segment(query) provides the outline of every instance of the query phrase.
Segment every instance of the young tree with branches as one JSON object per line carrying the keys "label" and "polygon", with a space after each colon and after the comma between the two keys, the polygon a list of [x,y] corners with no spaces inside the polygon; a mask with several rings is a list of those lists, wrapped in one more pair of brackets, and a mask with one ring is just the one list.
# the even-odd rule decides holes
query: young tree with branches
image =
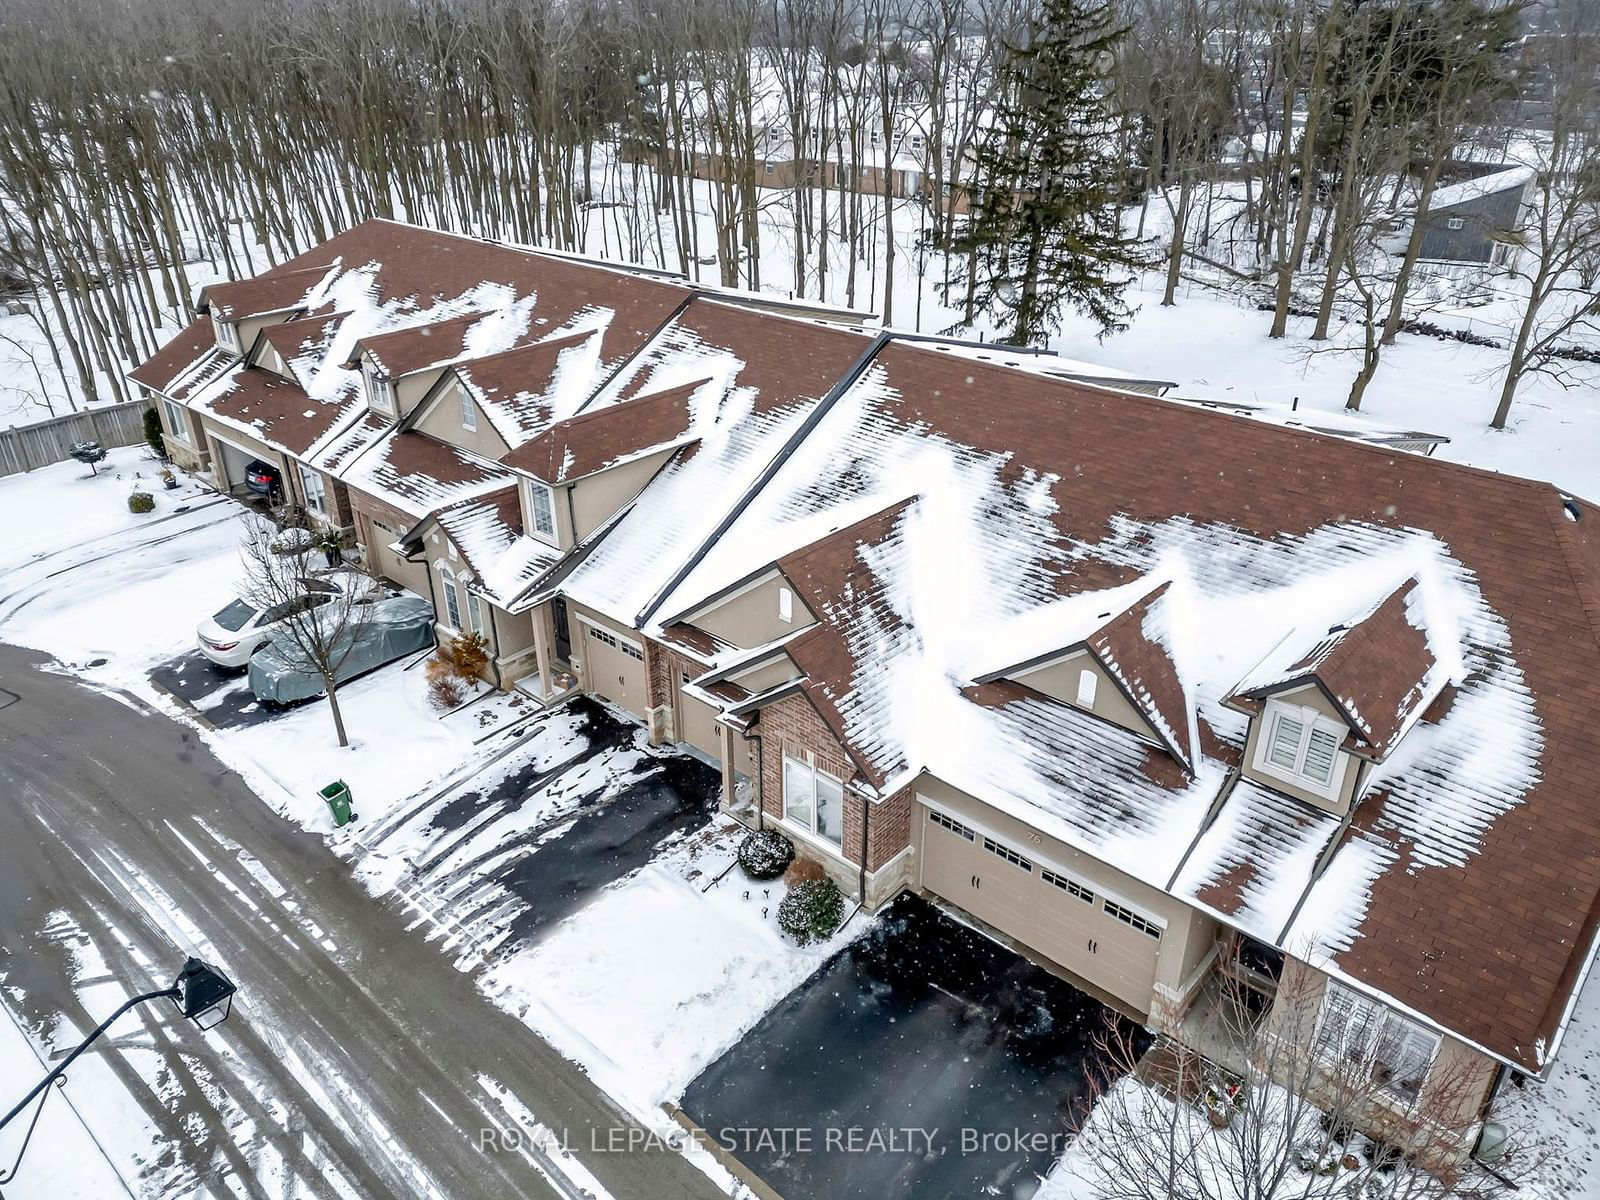
{"label": "young tree with branches", "polygon": [[318,678],[326,695],[340,748],[350,745],[338,694],[339,674],[362,633],[370,624],[374,589],[367,577],[347,567],[333,575],[328,571],[326,554],[314,533],[252,513],[246,517],[246,532],[240,549],[245,573],[240,597],[259,611],[268,612],[278,624],[277,649],[290,668]]}

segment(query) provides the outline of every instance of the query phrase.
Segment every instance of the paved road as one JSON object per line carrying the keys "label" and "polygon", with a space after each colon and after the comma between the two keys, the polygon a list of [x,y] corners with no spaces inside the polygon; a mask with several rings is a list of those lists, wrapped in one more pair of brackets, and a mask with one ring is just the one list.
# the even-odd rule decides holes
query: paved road
{"label": "paved road", "polygon": [[[128,1019],[140,1057],[109,1044],[104,1058],[162,1134],[161,1194],[184,1194],[183,1179],[260,1200],[291,1196],[500,1198],[578,1196],[559,1170],[554,1187],[528,1150],[479,1151],[479,1129],[517,1126],[482,1080],[495,1081],[543,1126],[563,1133],[601,1185],[619,1200],[715,1197],[721,1193],[686,1161],[670,1152],[589,1153],[595,1139],[616,1146],[614,1130],[633,1127],[584,1076],[519,1023],[494,1008],[391,910],[367,897],[322,842],[279,819],[184,726],[34,667],[42,656],[0,645],[0,703],[19,697],[0,709],[0,977],[12,1009],[35,1029],[62,1012],[82,1028],[92,1023],[71,984],[75,951],[45,931],[62,914],[83,931],[112,974],[148,987],[151,964],[175,964],[194,942],[213,951],[242,988],[232,1019],[208,1036],[151,1009]],[[217,1093],[224,1097],[232,1119],[218,1118]],[[161,1056],[163,1071],[149,1070],[151,1052]]]}

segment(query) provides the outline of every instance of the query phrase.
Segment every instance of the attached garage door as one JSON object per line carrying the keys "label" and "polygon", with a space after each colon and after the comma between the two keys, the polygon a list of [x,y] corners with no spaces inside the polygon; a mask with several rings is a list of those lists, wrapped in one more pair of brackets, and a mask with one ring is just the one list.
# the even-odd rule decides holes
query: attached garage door
{"label": "attached garage door", "polygon": [[639,643],[600,627],[580,621],[589,689],[596,694],[626,709],[644,720],[647,704],[646,673],[643,648]]}
{"label": "attached garage door", "polygon": [[990,836],[939,810],[923,807],[922,887],[948,900],[1139,1011],[1148,1011],[1163,931],[1162,921],[1080,878],[1039,861],[1027,851]]}
{"label": "attached garage door", "polygon": [[424,597],[430,597],[426,564],[408,562],[389,547],[403,535],[403,531],[398,531],[374,519],[369,518],[370,534],[366,544],[371,548],[372,560],[371,566],[374,572]]}
{"label": "attached garage door", "polygon": [[688,682],[688,676],[680,676],[677,698],[678,732],[680,740],[688,743],[720,763],[723,757],[723,750],[716,720],[716,710],[696,697],[686,694],[681,685]]}

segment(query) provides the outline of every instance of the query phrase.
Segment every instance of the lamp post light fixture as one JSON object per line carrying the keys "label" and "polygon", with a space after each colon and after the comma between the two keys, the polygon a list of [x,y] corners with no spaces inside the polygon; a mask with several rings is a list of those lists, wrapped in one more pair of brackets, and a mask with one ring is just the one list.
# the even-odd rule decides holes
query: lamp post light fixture
{"label": "lamp post light fixture", "polygon": [[[171,987],[131,997],[103,1021],[42,1080],[0,1119],[0,1129],[4,1128],[54,1084],[65,1084],[65,1070],[123,1015],[138,1005],[160,999],[171,999],[182,1015],[204,1031],[212,1029],[229,1015],[236,985],[216,967],[190,955]],[[8,1170],[0,1168],[0,1183],[11,1182],[40,1116],[36,1111],[18,1154],[16,1163]]]}

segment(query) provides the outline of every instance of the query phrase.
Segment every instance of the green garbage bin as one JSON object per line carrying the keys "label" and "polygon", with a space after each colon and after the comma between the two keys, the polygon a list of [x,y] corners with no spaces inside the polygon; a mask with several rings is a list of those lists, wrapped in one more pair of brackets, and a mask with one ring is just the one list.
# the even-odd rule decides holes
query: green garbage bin
{"label": "green garbage bin", "polygon": [[357,819],[357,815],[351,809],[351,793],[347,784],[342,780],[338,780],[320,789],[320,795],[326,800],[337,828]]}

